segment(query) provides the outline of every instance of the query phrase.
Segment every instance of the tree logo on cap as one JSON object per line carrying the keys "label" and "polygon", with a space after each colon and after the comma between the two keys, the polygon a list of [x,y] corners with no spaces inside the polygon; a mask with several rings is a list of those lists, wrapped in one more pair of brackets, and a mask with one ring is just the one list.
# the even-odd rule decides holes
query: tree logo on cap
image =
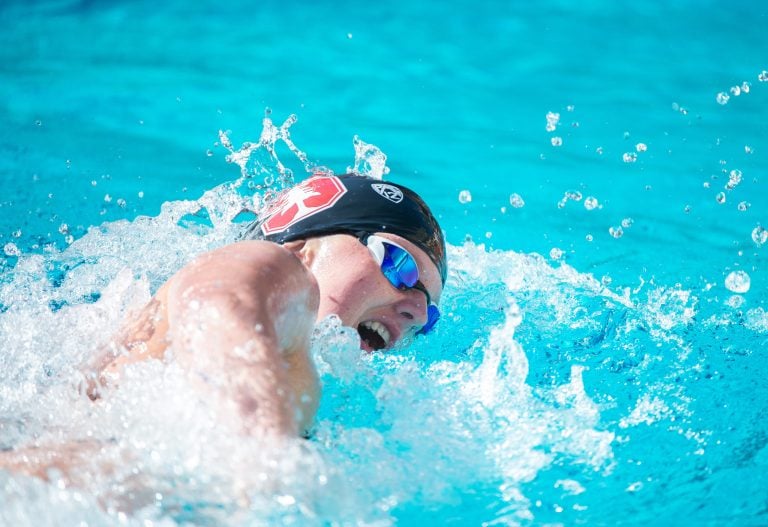
{"label": "tree logo on cap", "polygon": [[347,190],[338,177],[332,176],[320,176],[311,178],[287,191],[276,201],[267,214],[268,218],[261,224],[261,229],[265,236],[281,232],[302,220],[334,206]]}
{"label": "tree logo on cap", "polygon": [[393,185],[380,183],[375,183],[371,185],[373,190],[383,197],[396,204],[400,203],[403,199],[403,194],[401,190],[397,187]]}

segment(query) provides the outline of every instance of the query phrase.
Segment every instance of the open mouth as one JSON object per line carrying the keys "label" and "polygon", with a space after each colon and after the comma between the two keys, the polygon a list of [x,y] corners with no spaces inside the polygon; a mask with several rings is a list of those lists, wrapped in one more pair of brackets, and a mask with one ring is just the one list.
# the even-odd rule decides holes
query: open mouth
{"label": "open mouth", "polygon": [[389,344],[390,338],[390,334],[387,328],[382,323],[375,321],[368,321],[359,324],[357,328],[359,334],[362,341],[374,350],[378,350],[386,348]]}

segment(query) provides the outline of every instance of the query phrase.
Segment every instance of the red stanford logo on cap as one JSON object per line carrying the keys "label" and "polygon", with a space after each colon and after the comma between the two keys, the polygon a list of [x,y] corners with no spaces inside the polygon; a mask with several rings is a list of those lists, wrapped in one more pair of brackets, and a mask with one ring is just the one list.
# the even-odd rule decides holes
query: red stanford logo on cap
{"label": "red stanford logo on cap", "polygon": [[270,210],[268,219],[262,224],[261,229],[265,236],[281,232],[298,222],[317,213],[332,207],[348,190],[336,176],[316,176],[290,189],[280,197]]}

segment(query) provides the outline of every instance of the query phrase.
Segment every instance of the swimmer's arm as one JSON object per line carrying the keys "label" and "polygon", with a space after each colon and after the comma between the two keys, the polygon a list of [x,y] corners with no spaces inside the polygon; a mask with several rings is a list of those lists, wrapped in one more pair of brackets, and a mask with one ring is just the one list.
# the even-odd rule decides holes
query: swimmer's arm
{"label": "swimmer's arm", "polygon": [[222,418],[231,420],[246,434],[265,433],[296,436],[310,426],[317,408],[319,388],[316,371],[309,355],[309,342],[319,303],[319,291],[313,276],[297,258],[285,248],[268,242],[247,241],[231,245],[203,255],[180,271],[168,284],[167,300],[168,336],[177,361],[190,373],[196,384],[212,394],[221,406]]}

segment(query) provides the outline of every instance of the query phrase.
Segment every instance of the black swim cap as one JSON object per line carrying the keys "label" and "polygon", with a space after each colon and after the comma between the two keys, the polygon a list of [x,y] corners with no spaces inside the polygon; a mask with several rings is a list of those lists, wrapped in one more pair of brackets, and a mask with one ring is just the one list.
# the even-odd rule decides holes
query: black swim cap
{"label": "black swim cap", "polygon": [[283,192],[261,217],[246,229],[243,239],[263,239],[279,243],[331,234],[369,232],[367,233],[386,232],[398,235],[412,242],[426,253],[438,269],[443,285],[446,280],[447,270],[444,238],[438,223],[426,204],[416,193],[404,186],[355,174],[333,175],[318,174]]}

